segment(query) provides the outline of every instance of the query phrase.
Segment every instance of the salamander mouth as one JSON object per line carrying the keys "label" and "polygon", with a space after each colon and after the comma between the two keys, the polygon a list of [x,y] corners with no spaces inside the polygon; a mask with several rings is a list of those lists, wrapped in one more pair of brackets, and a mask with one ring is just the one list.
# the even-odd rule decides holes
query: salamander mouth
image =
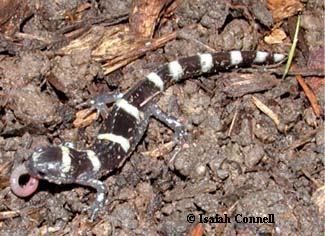
{"label": "salamander mouth", "polygon": [[33,194],[36,190],[38,186],[39,182],[38,178],[36,178],[30,175],[25,165],[21,164],[21,165],[17,166],[13,171],[10,178],[10,184],[12,192],[16,195],[20,197],[27,197]]}

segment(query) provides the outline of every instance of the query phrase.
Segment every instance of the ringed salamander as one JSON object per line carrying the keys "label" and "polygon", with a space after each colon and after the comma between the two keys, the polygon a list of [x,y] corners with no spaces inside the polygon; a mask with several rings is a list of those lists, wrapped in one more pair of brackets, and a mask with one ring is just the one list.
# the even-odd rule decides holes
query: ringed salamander
{"label": "ringed salamander", "polygon": [[[31,195],[37,188],[39,178],[58,184],[66,184],[75,183],[96,189],[97,193],[96,198],[88,210],[92,221],[96,218],[98,212],[104,205],[108,191],[105,185],[98,178],[121,166],[124,162],[133,152],[147,129],[150,117],[154,117],[173,129],[177,138],[182,139],[186,133],[184,126],[176,119],[159,109],[155,102],[157,95],[176,82],[191,77],[195,77],[205,73],[210,74],[236,67],[249,66],[253,64],[273,64],[281,61],[286,57],[281,54],[275,54],[259,51],[229,51],[231,52],[204,53],[170,62],[162,66],[155,71],[150,73],[124,94],[118,92],[101,94],[85,103],[98,112],[105,112],[106,116],[100,129],[91,146],[84,150],[78,150],[68,145],[53,146],[37,148],[28,160],[16,167],[11,174],[11,189],[17,196],[24,197]],[[24,187],[19,184],[19,178],[26,174],[30,176]],[[110,113],[108,115],[106,105],[115,102]]]}

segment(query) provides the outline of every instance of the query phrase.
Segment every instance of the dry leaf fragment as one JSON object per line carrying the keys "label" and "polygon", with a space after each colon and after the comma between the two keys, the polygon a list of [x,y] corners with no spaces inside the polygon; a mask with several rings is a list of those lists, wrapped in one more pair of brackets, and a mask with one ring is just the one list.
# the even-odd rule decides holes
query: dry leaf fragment
{"label": "dry leaf fragment", "polygon": [[271,34],[265,37],[264,40],[267,44],[279,44],[283,42],[283,41],[287,36],[283,30],[281,29],[274,29],[271,33]]}
{"label": "dry leaf fragment", "polygon": [[298,0],[268,0],[268,8],[271,10],[273,18],[277,22],[294,15],[298,12],[302,11],[303,9],[303,4]]}

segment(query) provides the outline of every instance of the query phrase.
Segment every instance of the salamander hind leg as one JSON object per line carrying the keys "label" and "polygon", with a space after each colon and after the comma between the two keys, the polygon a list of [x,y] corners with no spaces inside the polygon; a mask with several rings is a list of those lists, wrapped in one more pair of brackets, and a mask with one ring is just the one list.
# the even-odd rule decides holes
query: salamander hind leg
{"label": "salamander hind leg", "polygon": [[99,211],[103,209],[105,202],[107,198],[107,194],[108,192],[106,187],[104,183],[101,181],[94,178],[90,178],[85,175],[77,178],[76,184],[77,183],[84,186],[88,186],[93,188],[97,190],[96,197],[94,201],[87,209],[88,214],[92,222],[97,218]]}
{"label": "salamander hind leg", "polygon": [[175,139],[177,142],[185,140],[187,136],[187,132],[185,127],[179,120],[163,111],[155,104],[150,104],[147,108],[150,113],[150,115],[160,121],[167,126],[172,129],[175,133]]}

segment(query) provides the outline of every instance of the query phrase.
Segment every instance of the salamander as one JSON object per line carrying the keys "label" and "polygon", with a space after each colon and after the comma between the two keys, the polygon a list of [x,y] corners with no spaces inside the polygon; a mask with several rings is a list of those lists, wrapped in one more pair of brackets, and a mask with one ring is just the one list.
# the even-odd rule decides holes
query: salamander
{"label": "salamander", "polygon": [[[205,53],[172,61],[162,66],[155,71],[150,73],[125,93],[115,92],[98,95],[86,103],[93,109],[106,114],[102,125],[92,143],[87,149],[79,150],[69,145],[50,146],[37,148],[27,160],[15,168],[11,175],[11,189],[17,196],[26,197],[36,191],[39,178],[58,184],[67,184],[74,183],[94,188],[97,192],[94,202],[89,206],[88,211],[92,220],[96,218],[99,210],[103,207],[106,200],[108,191],[105,185],[99,178],[120,167],[136,148],[146,131],[150,117],[156,118],[174,130],[177,139],[182,139],[186,134],[186,130],[180,121],[161,110],[156,104],[157,96],[173,84],[187,78],[196,77],[202,74],[211,74],[237,67],[245,67],[255,64],[274,64],[280,62],[286,57],[282,54],[275,54],[259,51],[229,51],[231,52]],[[30,176],[26,185],[20,186],[18,179],[26,174]],[[114,103],[110,112],[105,111],[109,103]]]}

